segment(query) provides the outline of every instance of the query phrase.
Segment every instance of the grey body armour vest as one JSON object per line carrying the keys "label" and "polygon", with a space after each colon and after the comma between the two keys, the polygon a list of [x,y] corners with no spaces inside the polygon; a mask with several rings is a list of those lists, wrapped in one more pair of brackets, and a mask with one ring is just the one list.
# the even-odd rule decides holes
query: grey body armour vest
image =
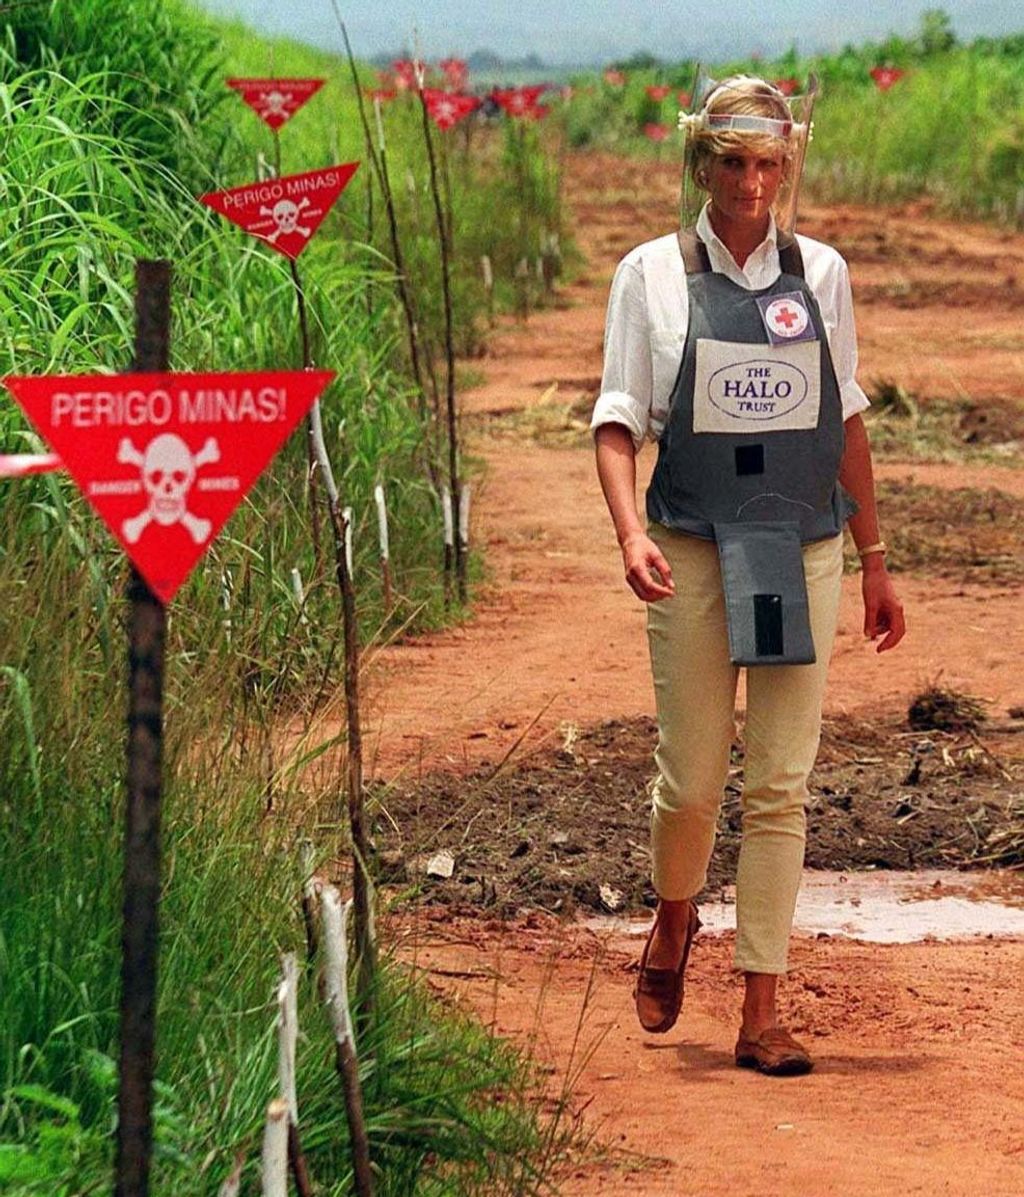
{"label": "grey body armour vest", "polygon": [[837,482],[844,445],[842,403],[818,304],[804,279],[802,260],[795,239],[779,239],[781,275],[769,288],[751,292],[711,270],[705,248],[691,231],[680,234],[689,299],[689,326],[683,357],[646,502],[648,518],[678,531],[718,542],[726,600],[731,659],[740,665],[812,663],[816,658],[809,623],[801,544],[838,535],[855,506]]}

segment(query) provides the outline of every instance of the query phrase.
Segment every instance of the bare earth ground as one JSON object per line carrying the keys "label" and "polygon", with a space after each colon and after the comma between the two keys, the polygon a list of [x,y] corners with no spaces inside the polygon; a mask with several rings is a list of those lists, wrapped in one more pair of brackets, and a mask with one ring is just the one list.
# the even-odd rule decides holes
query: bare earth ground
{"label": "bare earth ground", "polygon": [[[577,1107],[600,1149],[562,1169],[563,1193],[848,1195],[861,1194],[1013,1195],[1024,1191],[1024,990],[1024,941],[888,946],[797,938],[784,995],[785,1016],[810,1042],[820,1064],[811,1077],[774,1082],[731,1066],[739,990],[729,970],[731,936],[700,938],[689,973],[683,1018],[667,1037],[645,1036],[635,1024],[629,997],[637,942],[616,931],[600,935],[538,912],[503,922],[448,906],[395,915],[400,954],[424,968],[441,992],[459,996],[552,1069],[551,1085],[573,1071]],[[668,231],[674,207],[675,170],[592,154],[569,158],[567,192],[586,268],[553,309],[501,327],[480,367],[487,381],[463,398],[472,450],[486,470],[474,496],[474,539],[485,547],[490,575],[472,619],[462,628],[397,644],[379,653],[370,682],[369,773],[399,782],[387,806],[400,829],[414,825],[416,799],[398,793],[419,777],[456,812],[460,787],[437,781],[438,767],[473,784],[474,770],[511,770],[565,748],[567,736],[615,717],[631,728],[652,711],[642,608],[622,583],[619,555],[596,480],[585,422],[599,384],[604,306],[613,265],[636,241]],[[1020,537],[1024,484],[1016,422],[1024,397],[1024,237],[934,218],[918,208],[879,215],[846,206],[807,209],[800,228],[835,244],[850,260],[859,323],[862,382],[892,381],[919,397],[922,428],[933,411],[948,410],[949,461],[899,460],[891,444],[877,470],[885,485],[882,515],[911,628],[900,650],[879,659],[862,640],[857,577],[848,576],[827,702],[831,726],[897,727],[912,697],[931,679],[985,699],[997,721],[1024,702]],[[1006,802],[1020,793],[1019,734],[979,749]],[[886,818],[914,822],[928,813],[901,773],[888,786]],[[507,812],[474,807],[476,835]],[[946,808],[947,830],[975,826],[973,819]],[[873,774],[850,784],[869,800],[879,779]],[[654,464],[650,448],[640,458],[642,482]],[[582,1017],[575,1073],[568,1062]],[[911,511],[921,516],[912,535],[904,523]],[[985,426],[997,410],[1006,428]]]}
{"label": "bare earth ground", "polygon": [[[596,479],[585,422],[599,386],[605,301],[614,263],[636,241],[667,231],[674,207],[674,170],[591,155],[569,159],[567,192],[588,269],[563,291],[559,307],[534,316],[524,325],[507,322],[480,364],[488,380],[463,398],[472,450],[487,467],[475,496],[473,536],[486,550],[491,582],[466,626],[384,650],[371,698],[370,754],[378,772],[432,760],[451,765],[502,754],[525,735],[526,746],[569,719],[579,724],[652,709],[642,606],[623,585],[618,548]],[[895,264],[888,271],[876,248],[878,215],[852,208],[810,209],[801,221],[802,231],[832,241],[849,254],[859,325],[862,382],[892,378],[925,399],[969,394],[974,402],[1001,398],[1024,403],[1024,236],[896,213],[885,220],[885,245]],[[976,574],[937,577],[917,569],[899,579],[911,631],[898,652],[879,659],[863,642],[857,578],[848,577],[827,702],[833,714],[900,708],[930,678],[991,700],[997,710],[1024,701],[1018,665],[1024,645],[1018,577],[1000,586],[978,584]],[[879,478],[946,488],[995,488],[1024,502],[1024,471],[1000,464],[972,464],[969,456],[955,464],[881,462]],[[922,307],[909,310],[902,290],[889,297],[886,279],[924,285]],[[991,284],[992,306],[951,300],[967,282],[978,291]],[[643,487],[655,461],[654,448],[647,446],[637,462]],[[959,522],[957,496],[951,493],[948,520],[954,530]],[[882,510],[884,533],[891,542],[898,529]],[[532,435],[551,426],[569,436]],[[866,241],[872,246],[863,265],[857,256]]]}

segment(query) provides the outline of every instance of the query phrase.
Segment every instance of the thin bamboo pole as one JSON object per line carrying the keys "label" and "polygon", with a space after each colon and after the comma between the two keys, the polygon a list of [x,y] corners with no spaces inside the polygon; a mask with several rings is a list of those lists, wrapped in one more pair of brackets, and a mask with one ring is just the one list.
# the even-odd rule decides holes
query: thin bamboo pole
{"label": "thin bamboo pole", "polygon": [[[423,134],[428,158],[431,189],[436,221],[441,265],[444,318],[446,368],[446,404],[449,484],[454,508],[459,509],[461,485],[459,471],[458,419],[456,403],[455,360],[451,279],[451,257],[452,251],[450,222],[445,214],[440,192],[437,162],[431,128],[431,121],[423,88],[422,77],[418,77],[418,97],[420,102]],[[455,539],[455,573],[459,601],[465,604],[467,597],[466,560],[460,538]]]}
{"label": "thin bamboo pole", "polygon": [[342,603],[345,656],[345,681],[347,732],[347,783],[348,811],[353,857],[353,886],[357,951],[359,956],[358,993],[361,1017],[369,1017],[372,1010],[373,985],[375,962],[369,924],[368,865],[369,847],[364,818],[362,739],[359,691],[359,644],[355,598],[351,566],[351,522],[342,511],[338,492],[323,436],[319,405],[313,404],[314,447],[327,492],[328,508],[335,549],[336,576]]}
{"label": "thin bamboo pole", "polygon": [[[318,463],[313,443],[313,419],[311,413],[306,419],[307,437],[307,494],[311,535],[314,558],[314,579],[318,582],[322,575],[322,544],[319,513]],[[304,288],[295,260],[290,260],[290,270],[296,297],[300,328],[303,370],[313,368],[311,343]]]}

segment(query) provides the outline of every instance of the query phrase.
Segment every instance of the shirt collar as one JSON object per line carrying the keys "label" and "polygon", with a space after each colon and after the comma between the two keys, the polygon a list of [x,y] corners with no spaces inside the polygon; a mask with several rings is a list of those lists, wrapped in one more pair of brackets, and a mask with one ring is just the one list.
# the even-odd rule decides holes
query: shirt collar
{"label": "shirt collar", "polygon": [[[727,259],[734,269],[740,270],[731,253],[715,232],[710,220],[709,211],[710,204],[706,202],[697,219],[695,230],[697,235],[709,248],[709,252],[716,251],[717,256]],[[774,215],[770,213],[768,230],[765,238],[750,254],[748,262],[758,261],[777,249],[778,234]]]}

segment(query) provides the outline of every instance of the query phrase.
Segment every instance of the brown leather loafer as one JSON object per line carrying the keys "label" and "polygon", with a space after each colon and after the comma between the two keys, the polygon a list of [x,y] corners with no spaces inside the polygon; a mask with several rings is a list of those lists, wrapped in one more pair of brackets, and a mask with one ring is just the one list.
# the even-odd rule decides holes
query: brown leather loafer
{"label": "brown leather loafer", "polygon": [[748,1038],[741,1029],[735,1050],[736,1066],[756,1069],[769,1076],[789,1076],[806,1074],[812,1070],[813,1062],[806,1048],[783,1027],[773,1027],[764,1031],[755,1039]]}
{"label": "brown leather loafer", "polygon": [[[647,966],[648,953],[657,927],[657,915],[649,934],[640,959],[637,981],[633,994],[639,1020],[644,1030],[650,1033],[664,1033],[671,1029],[678,1017],[683,998],[684,974],[693,939],[701,924],[695,904],[691,902],[689,918],[685,935],[681,960],[676,969],[652,968]],[[654,1022],[645,1022],[640,1003],[641,996],[651,999],[656,1006],[660,1016]]]}

